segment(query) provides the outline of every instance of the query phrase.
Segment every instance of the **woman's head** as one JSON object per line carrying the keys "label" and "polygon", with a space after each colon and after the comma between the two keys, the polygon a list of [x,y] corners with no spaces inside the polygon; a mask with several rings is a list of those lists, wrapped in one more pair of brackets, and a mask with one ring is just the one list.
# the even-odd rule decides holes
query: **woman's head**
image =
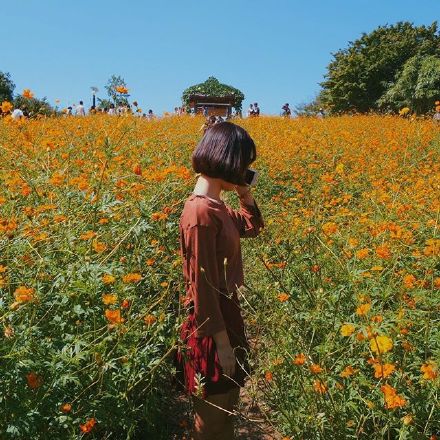
{"label": "woman's head", "polygon": [[213,178],[218,178],[230,183],[237,185],[244,185],[245,173],[251,163],[255,161],[256,157],[256,148],[254,142],[247,132],[241,127],[229,122],[222,122],[214,125],[210,128],[206,132],[193,153],[192,160],[193,169],[196,173],[200,173]]}

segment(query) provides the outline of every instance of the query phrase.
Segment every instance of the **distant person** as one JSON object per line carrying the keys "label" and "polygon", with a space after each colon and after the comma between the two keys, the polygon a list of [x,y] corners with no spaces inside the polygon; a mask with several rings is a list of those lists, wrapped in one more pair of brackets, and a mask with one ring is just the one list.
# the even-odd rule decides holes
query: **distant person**
{"label": "distant person", "polygon": [[155,117],[155,116],[152,109],[149,109],[147,117],[149,120],[153,120]]}
{"label": "distant person", "polygon": [[440,124],[440,110],[438,111],[436,111],[433,116],[433,121],[439,124]]}
{"label": "distant person", "polygon": [[316,118],[323,119],[325,115],[323,108],[320,108],[316,115],[318,117]]}
{"label": "distant person", "polygon": [[207,106],[203,106],[202,112],[203,114],[203,116],[208,117],[209,114]]}
{"label": "distant person", "polygon": [[77,116],[85,116],[85,110],[84,106],[83,101],[79,101],[79,103],[75,108],[75,112]]}
{"label": "distant person", "polygon": [[111,103],[107,112],[107,114],[112,115],[116,115],[115,105],[112,103]]}
{"label": "distant person", "polygon": [[254,114],[255,116],[259,116],[260,114],[260,107],[259,109],[258,103],[254,103]]}
{"label": "distant person", "polygon": [[286,104],[282,106],[282,111],[283,109],[282,115],[283,117],[290,118],[291,114],[291,110],[288,103],[286,103]]}
{"label": "distant person", "polygon": [[23,112],[20,108],[15,108],[12,112],[11,114],[11,118],[15,120],[17,120],[24,119],[24,117],[25,117]]}
{"label": "distant person", "polygon": [[247,111],[247,116],[250,117],[254,116],[255,115],[254,111],[254,107],[251,103]]}

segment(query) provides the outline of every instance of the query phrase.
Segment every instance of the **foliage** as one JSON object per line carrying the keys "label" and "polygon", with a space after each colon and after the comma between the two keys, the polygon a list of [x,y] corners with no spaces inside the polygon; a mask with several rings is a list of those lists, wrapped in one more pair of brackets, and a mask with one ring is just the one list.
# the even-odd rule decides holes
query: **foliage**
{"label": "foliage", "polygon": [[17,95],[14,99],[13,103],[15,108],[19,108],[29,117],[34,117],[38,115],[47,116],[54,115],[55,111],[52,107],[47,101],[46,97],[39,99],[34,97],[30,98],[25,97],[22,95]]}
{"label": "foliage", "polygon": [[[395,117],[359,116],[336,118],[251,118],[239,121],[256,141],[261,179],[255,193],[267,226],[257,239],[242,241],[247,286],[241,292],[243,311],[253,346],[251,387],[258,387],[270,406],[273,421],[290,439],[424,439],[439,431],[439,339],[440,239],[438,235],[439,131],[430,121]],[[94,116],[15,121],[7,117],[0,121],[0,145],[4,146],[0,174],[0,430],[3,439],[77,439],[89,429],[88,438],[170,438],[165,431],[169,419],[170,369],[166,360],[174,346],[183,314],[180,304],[184,290],[178,246],[178,224],[182,206],[195,185],[190,156],[200,136],[201,118],[181,116],[151,122],[138,117]],[[237,207],[235,194],[226,194],[225,201]]]}
{"label": "foliage", "polygon": [[426,113],[431,111],[433,107],[433,103],[440,97],[440,56],[428,56],[416,55],[407,61],[402,70],[398,75],[396,80],[379,100],[378,102],[381,107],[387,107],[396,111],[404,107],[412,109],[417,113]]}
{"label": "foliage", "polygon": [[312,101],[307,103],[301,103],[295,106],[295,110],[294,111],[296,115],[301,116],[315,116],[319,112],[322,107],[323,109],[323,103],[321,102],[321,98],[322,97],[318,96]]}
{"label": "foliage", "polygon": [[9,73],[0,71],[0,103],[4,101],[12,101],[13,97],[13,92],[15,88],[15,85],[12,80]]}
{"label": "foliage", "polygon": [[97,98],[98,105],[97,106],[98,108],[105,109],[109,109],[111,104],[115,104],[114,103],[111,99],[105,99]]}
{"label": "foliage", "polygon": [[233,97],[233,106],[237,112],[241,111],[242,107],[242,102],[244,99],[244,94],[239,90],[231,86],[220,83],[216,78],[211,76],[204,82],[190,87],[186,89],[183,93],[182,97],[182,101],[188,108],[190,101],[190,95],[202,95],[216,97]]}
{"label": "foliage", "polygon": [[117,92],[116,87],[127,87],[125,80],[121,76],[117,75],[112,75],[108,81],[105,87],[110,100],[116,105],[122,104],[123,105],[128,105],[128,100],[126,96],[122,96],[121,94]]}
{"label": "foliage", "polygon": [[381,26],[368,34],[363,34],[361,38],[349,43],[348,48],[340,50],[333,55],[334,59],[329,65],[325,81],[321,84],[323,88],[321,95],[323,102],[330,107],[333,113],[352,111],[365,112],[378,109],[378,102],[403,69],[408,60],[417,55],[422,56],[435,56],[440,57],[440,35],[435,21],[431,26],[416,26],[407,22],[400,22],[392,26]]}

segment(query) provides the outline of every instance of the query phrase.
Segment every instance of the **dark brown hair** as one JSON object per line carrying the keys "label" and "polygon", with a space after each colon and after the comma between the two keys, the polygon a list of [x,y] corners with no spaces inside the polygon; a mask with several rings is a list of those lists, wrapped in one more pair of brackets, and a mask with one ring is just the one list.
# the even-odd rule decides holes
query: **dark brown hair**
{"label": "dark brown hair", "polygon": [[248,133],[241,127],[229,122],[222,122],[214,125],[208,129],[197,146],[192,156],[192,162],[193,168],[196,173],[201,173],[213,178],[219,178],[231,183],[240,185],[244,185],[245,173],[251,163],[255,161],[256,157],[256,148],[254,142]]}

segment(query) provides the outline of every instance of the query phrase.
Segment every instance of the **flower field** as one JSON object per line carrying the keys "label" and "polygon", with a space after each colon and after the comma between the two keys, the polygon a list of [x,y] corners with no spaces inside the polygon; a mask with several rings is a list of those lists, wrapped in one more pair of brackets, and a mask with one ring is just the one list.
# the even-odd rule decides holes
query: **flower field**
{"label": "flower field", "polygon": [[[302,118],[293,120],[265,117],[239,120],[257,143],[260,179],[254,192],[267,226],[257,239],[242,240],[246,285],[240,298],[253,347],[252,360],[255,372],[251,382],[270,409],[270,418],[287,439],[434,439],[440,432],[439,370],[440,350],[440,235],[440,128],[430,121],[378,116],[348,116],[324,119]],[[182,315],[183,282],[178,247],[178,223],[181,209],[196,180],[190,166],[190,154],[201,136],[202,119],[176,116],[153,121],[138,118],[95,115],[83,118],[68,117],[15,122],[5,118],[0,123],[0,439],[63,438],[125,439],[168,438],[166,422],[172,370],[170,361]],[[237,208],[235,194],[226,194],[226,201]]]}

